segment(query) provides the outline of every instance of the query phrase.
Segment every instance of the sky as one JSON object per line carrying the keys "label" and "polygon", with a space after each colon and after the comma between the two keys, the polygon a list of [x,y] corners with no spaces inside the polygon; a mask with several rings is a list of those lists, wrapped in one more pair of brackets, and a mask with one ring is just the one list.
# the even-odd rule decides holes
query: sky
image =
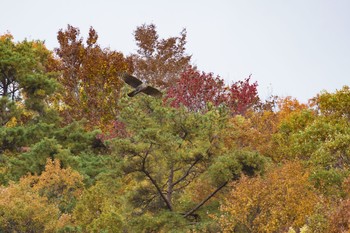
{"label": "sky", "polygon": [[291,96],[304,103],[322,91],[332,92],[350,84],[350,0],[187,0],[168,1],[164,0],[100,0],[96,1],[88,0],[0,0],[0,34],[10,32],[18,42],[26,38],[30,40],[44,40],[47,47],[52,49],[58,46],[57,33],[60,29],[65,29],[69,24],[80,29],[82,37],[86,38],[91,25],[99,35],[98,43],[103,47],[122,52],[126,55],[136,53],[137,49],[133,34],[137,26],[154,23],[161,39],[179,35],[184,27],[187,31],[187,53],[192,55],[192,62],[201,71],[218,75],[229,84],[252,75],[251,81],[257,81],[259,85],[259,95],[263,99],[271,95]]}

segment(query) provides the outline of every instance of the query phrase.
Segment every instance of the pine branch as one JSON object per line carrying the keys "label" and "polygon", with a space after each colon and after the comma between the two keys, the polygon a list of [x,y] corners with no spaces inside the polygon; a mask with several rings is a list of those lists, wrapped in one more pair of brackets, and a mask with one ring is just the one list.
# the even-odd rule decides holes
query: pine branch
{"label": "pine branch", "polygon": [[172,207],[171,203],[169,201],[163,193],[161,188],[159,186],[155,179],[153,179],[153,178],[150,174],[146,169],[146,161],[150,151],[151,151],[152,145],[153,144],[151,144],[149,149],[146,151],[145,155],[142,160],[142,166],[141,171],[148,177],[151,182],[155,187],[157,190],[157,191],[165,203],[168,209],[171,211],[173,210]]}
{"label": "pine branch", "polygon": [[201,159],[201,157],[198,157],[190,166],[187,170],[183,175],[183,176],[176,181],[171,185],[175,186],[176,185],[185,179],[186,179],[186,178],[190,173],[192,169]]}
{"label": "pine branch", "polygon": [[187,217],[191,215],[195,212],[202,206],[210,199],[219,191],[224,187],[227,185],[228,181],[227,181],[220,186],[213,192],[209,195],[196,206],[191,210],[184,214],[184,217]]}

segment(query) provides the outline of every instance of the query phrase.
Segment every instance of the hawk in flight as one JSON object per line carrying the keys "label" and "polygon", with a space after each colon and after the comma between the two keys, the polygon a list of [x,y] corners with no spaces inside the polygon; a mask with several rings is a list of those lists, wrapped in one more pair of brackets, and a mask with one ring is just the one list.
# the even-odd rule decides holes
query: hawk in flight
{"label": "hawk in flight", "polygon": [[157,89],[148,85],[135,77],[131,75],[124,73],[122,76],[123,81],[132,87],[136,89],[131,92],[127,94],[129,95],[127,96],[132,97],[136,95],[141,92],[146,93],[144,94],[150,95],[156,97],[160,97],[162,96],[162,92],[161,92]]}

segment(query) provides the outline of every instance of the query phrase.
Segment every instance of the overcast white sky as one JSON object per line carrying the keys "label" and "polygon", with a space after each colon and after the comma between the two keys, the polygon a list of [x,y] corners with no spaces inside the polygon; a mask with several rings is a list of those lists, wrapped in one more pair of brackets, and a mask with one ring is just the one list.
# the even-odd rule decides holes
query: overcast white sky
{"label": "overcast white sky", "polygon": [[133,31],[142,24],[155,23],[161,38],[178,35],[183,28],[187,28],[187,53],[192,54],[193,63],[202,71],[211,72],[224,78],[228,84],[252,75],[253,81],[258,81],[260,97],[264,98],[271,94],[295,97],[304,103],[323,89],[332,92],[344,85],[350,85],[350,0],[211,0],[178,0],[174,1],[158,0],[114,0],[50,0],[0,0],[0,34],[10,31],[17,41],[25,38],[45,40],[47,46],[50,50],[58,46],[56,38],[58,30],[70,24],[81,29],[82,35],[86,38],[89,27],[93,26],[98,33],[100,46],[120,51],[127,55],[136,51]]}

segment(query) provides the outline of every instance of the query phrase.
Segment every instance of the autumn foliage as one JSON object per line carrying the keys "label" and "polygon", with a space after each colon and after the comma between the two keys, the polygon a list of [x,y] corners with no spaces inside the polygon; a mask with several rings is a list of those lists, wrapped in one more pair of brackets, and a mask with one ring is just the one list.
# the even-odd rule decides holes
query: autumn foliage
{"label": "autumn foliage", "polygon": [[288,231],[289,227],[300,228],[305,224],[305,219],[310,216],[319,200],[311,185],[308,180],[309,174],[304,170],[300,164],[294,163],[288,163],[282,167],[274,169],[266,174],[266,176],[249,179],[243,177],[235,186],[235,187],[226,198],[221,208],[224,213],[220,219],[220,223],[224,232],[239,231],[239,229],[246,229],[250,232],[284,232]]}
{"label": "autumn foliage", "polygon": [[135,71],[135,75],[141,79],[164,89],[171,87],[180,76],[180,75],[190,64],[191,56],[187,54],[185,49],[187,33],[185,29],[181,31],[179,36],[165,39],[160,39],[154,24],[147,25],[145,24],[138,27],[137,28],[134,33],[135,40],[138,47],[137,53],[132,55]]}
{"label": "autumn foliage", "polygon": [[92,128],[97,125],[103,129],[113,120],[115,119],[118,111],[118,100],[121,94],[120,91],[123,84],[119,77],[120,72],[127,71],[132,71],[131,63],[121,52],[112,51],[108,48],[103,49],[97,44],[98,36],[96,31],[92,28],[90,28],[88,37],[85,44],[78,28],[68,25],[67,30],[59,30],[57,38],[60,45],[55,51],[59,59],[59,64],[56,70],[60,71],[59,82],[63,86],[62,93],[61,103],[59,103],[60,108],[65,110],[60,112],[68,122],[84,118],[89,121],[88,126]]}
{"label": "autumn foliage", "polygon": [[224,104],[230,110],[233,115],[238,115],[236,114],[244,115],[246,111],[258,103],[259,100],[257,90],[257,82],[250,84],[250,77],[242,81],[235,82],[230,86],[225,85],[224,81],[219,76],[215,77],[212,73],[207,74],[199,71],[192,67],[189,67],[182,73],[180,77],[174,85],[168,89],[168,93],[167,98],[171,100],[171,105],[175,107],[182,105],[186,107],[191,111],[199,112],[207,110],[208,104],[211,104],[217,107]]}
{"label": "autumn foliage", "polygon": [[218,106],[223,103],[227,100],[227,91],[223,80],[218,77],[214,77],[212,73],[207,74],[203,72],[201,73],[195,69],[191,67],[185,70],[177,81],[173,86],[169,88],[167,98],[171,100],[171,106],[175,107],[186,106],[189,110],[197,112],[203,111],[207,108],[207,104],[211,103],[216,106]]}
{"label": "autumn foliage", "polygon": [[[98,45],[98,33],[91,27],[85,38],[78,28],[70,25],[58,31],[58,47],[51,52],[40,40],[17,41],[8,33],[0,36],[0,232],[240,232],[305,232],[350,232],[350,127],[349,118],[350,88],[346,86],[331,93],[324,90],[305,104],[292,97],[273,96],[263,101],[258,97],[256,77],[250,76],[227,84],[221,76],[197,70],[186,50],[187,33],[185,29],[176,37],[160,38],[155,25],[144,24],[136,28],[134,34],[137,51],[127,56],[117,51]],[[127,94],[130,90],[119,77],[125,71],[161,90],[164,98],[156,98],[141,93],[131,98]]]}

